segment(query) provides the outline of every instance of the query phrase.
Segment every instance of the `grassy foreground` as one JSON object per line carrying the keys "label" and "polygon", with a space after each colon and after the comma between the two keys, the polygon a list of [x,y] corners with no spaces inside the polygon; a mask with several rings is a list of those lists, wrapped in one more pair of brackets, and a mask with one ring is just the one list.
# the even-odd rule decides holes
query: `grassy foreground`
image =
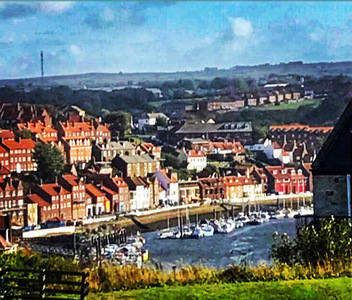
{"label": "grassy foreground", "polygon": [[110,292],[111,293],[89,293],[88,300],[98,299],[104,300],[117,299],[205,299],[247,299],[276,299],[297,299],[301,300],[306,299],[337,299],[346,300],[351,299],[352,291],[352,278],[344,277],[343,278],[325,279],[301,280],[270,282],[252,282],[228,284],[209,284],[190,286],[169,286],[135,290]]}

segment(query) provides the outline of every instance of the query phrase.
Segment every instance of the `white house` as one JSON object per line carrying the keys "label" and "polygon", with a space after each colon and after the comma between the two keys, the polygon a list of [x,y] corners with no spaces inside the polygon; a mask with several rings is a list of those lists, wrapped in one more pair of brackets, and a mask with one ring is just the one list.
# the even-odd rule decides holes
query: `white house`
{"label": "white house", "polygon": [[125,180],[129,188],[130,194],[130,204],[131,210],[139,210],[148,209],[150,206],[150,195],[149,184],[143,178],[139,177],[127,177]]}
{"label": "white house", "polygon": [[154,176],[159,180],[160,186],[163,190],[160,194],[160,201],[161,199],[164,203],[173,204],[177,204],[179,201],[179,183],[178,185],[177,175],[170,172],[168,172],[168,170],[163,169],[155,172]]}
{"label": "white house", "polygon": [[154,126],[156,125],[158,117],[159,118],[163,118],[167,120],[169,120],[169,119],[165,114],[161,113],[147,113],[142,115],[142,117],[138,119],[138,128],[140,132],[146,131],[147,127]]}
{"label": "white house", "polygon": [[252,152],[263,152],[268,159],[278,158],[274,156],[276,155],[280,156],[281,152],[281,148],[278,149],[280,149],[279,153],[275,152],[277,143],[276,142],[272,143],[271,140],[267,139],[263,142],[265,143],[260,143],[251,145],[247,145],[244,147]]}
{"label": "white house", "polygon": [[198,172],[202,171],[207,165],[207,158],[203,151],[199,151],[191,150],[186,154],[187,156],[187,170],[195,170]]}

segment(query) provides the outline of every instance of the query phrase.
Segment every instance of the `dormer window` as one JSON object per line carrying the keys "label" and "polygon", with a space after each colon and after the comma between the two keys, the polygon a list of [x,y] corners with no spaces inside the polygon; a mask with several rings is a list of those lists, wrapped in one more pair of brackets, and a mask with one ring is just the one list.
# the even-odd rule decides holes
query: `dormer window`
{"label": "dormer window", "polygon": [[300,168],[298,171],[298,175],[302,175],[302,170]]}
{"label": "dormer window", "polygon": [[287,174],[287,172],[284,168],[281,172],[281,174]]}
{"label": "dormer window", "polygon": [[277,170],[274,170],[273,173],[275,176],[277,174]]}
{"label": "dormer window", "polygon": [[295,170],[292,170],[291,173],[291,175],[295,175],[296,174]]}

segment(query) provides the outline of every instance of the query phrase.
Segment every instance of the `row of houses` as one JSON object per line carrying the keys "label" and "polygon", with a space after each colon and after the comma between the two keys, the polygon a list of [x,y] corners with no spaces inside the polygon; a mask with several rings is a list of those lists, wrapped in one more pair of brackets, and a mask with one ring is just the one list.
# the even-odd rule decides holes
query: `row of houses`
{"label": "row of houses", "polygon": [[233,96],[224,96],[209,102],[207,106],[208,111],[221,110],[238,110],[245,107],[253,107],[261,105],[268,104],[279,103],[285,101],[295,101],[299,100],[302,96],[300,91],[279,89],[281,90],[264,90],[258,93],[247,93],[237,94]]}
{"label": "row of houses", "polygon": [[221,176],[217,174],[207,177],[200,177],[193,180],[179,181],[177,174],[165,169],[160,169],[148,174],[144,177],[140,176],[113,177],[109,174],[92,173],[82,177],[78,177],[77,173],[65,173],[59,176],[54,183],[40,184],[32,188],[26,194],[20,181],[9,176],[2,178],[0,182],[0,214],[9,216],[12,223],[17,225],[30,224],[37,224],[55,217],[66,220],[77,220],[103,214],[116,214],[129,211],[150,209],[162,205],[171,205],[201,201],[211,201],[230,200],[249,198],[253,200],[268,193],[280,193],[284,194],[303,193],[311,189],[311,179],[308,168],[297,168],[280,166],[274,167],[259,168],[253,167],[236,167],[236,173],[228,176]]}

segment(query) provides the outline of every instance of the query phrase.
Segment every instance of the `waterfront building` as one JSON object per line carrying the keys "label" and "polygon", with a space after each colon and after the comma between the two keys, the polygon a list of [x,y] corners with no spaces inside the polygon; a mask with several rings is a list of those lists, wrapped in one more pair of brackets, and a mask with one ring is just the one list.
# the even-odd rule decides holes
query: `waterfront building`
{"label": "waterfront building", "polygon": [[157,179],[162,190],[161,193],[160,200],[162,200],[164,204],[175,205],[179,203],[179,185],[177,175],[177,173],[172,173],[170,170],[164,169],[160,170],[159,170],[154,173],[154,177],[157,178]]}
{"label": "waterfront building", "polygon": [[59,176],[58,183],[71,193],[72,204],[71,205],[71,211],[72,219],[75,220],[88,216],[88,211],[86,209],[86,205],[92,202],[89,196],[86,192],[86,188],[84,182],[76,176],[72,174],[66,174]]}
{"label": "waterfront building", "polygon": [[64,220],[71,220],[73,219],[71,206],[72,202],[71,193],[60,185],[56,183],[49,183],[36,186],[33,190],[33,193],[31,193],[25,197],[25,202],[29,204],[27,208],[28,222],[32,223],[34,219],[37,225],[52,218],[58,218]]}
{"label": "waterfront building", "polygon": [[204,200],[217,201],[224,199],[225,194],[224,191],[224,187],[223,178],[219,177],[207,177],[205,178],[198,178],[199,187],[200,195],[201,200],[206,201]]}
{"label": "waterfront building", "polygon": [[187,204],[201,200],[200,196],[200,192],[199,183],[197,180],[193,180],[189,179],[190,180],[183,181],[179,181],[179,193],[181,202]]}
{"label": "waterfront building", "polygon": [[99,215],[105,212],[110,212],[111,208],[110,207],[110,201],[107,200],[104,193],[95,186],[92,184],[85,184],[86,192],[90,197],[91,199],[91,207],[87,207],[87,216],[92,216]]}
{"label": "waterfront building", "polygon": [[269,166],[265,168],[268,178],[268,192],[275,192],[284,194],[288,194],[292,193],[296,194],[301,193],[305,193],[307,190],[307,177],[303,175],[302,169],[296,169],[292,167],[276,166]]}
{"label": "waterfront building", "polygon": [[150,208],[150,191],[148,181],[140,177],[126,177],[124,179],[128,186],[130,194],[130,209],[133,210],[142,210]]}

